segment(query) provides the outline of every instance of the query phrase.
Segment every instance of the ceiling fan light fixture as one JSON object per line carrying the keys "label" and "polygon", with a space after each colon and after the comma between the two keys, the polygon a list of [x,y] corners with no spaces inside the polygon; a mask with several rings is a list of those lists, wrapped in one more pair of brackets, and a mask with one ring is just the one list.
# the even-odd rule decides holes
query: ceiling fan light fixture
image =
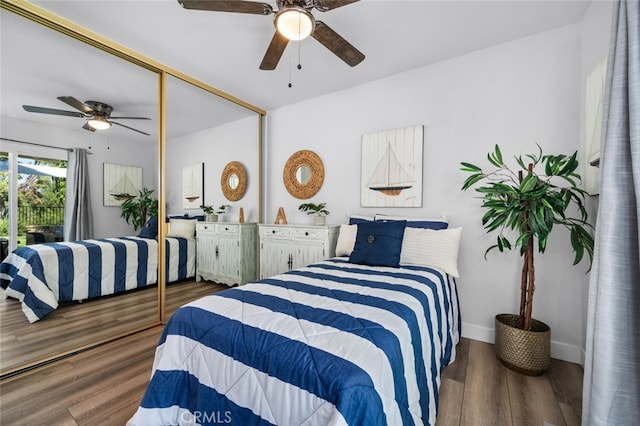
{"label": "ceiling fan light fixture", "polygon": [[281,9],[276,15],[274,19],[274,23],[278,32],[283,36],[290,40],[295,41],[303,40],[311,34],[315,27],[315,21],[311,13],[303,8],[297,7],[290,7],[292,8]]}
{"label": "ceiling fan light fixture", "polygon": [[105,130],[111,127],[111,123],[107,120],[104,118],[99,116],[95,116],[87,120],[87,124],[92,128],[96,130]]}

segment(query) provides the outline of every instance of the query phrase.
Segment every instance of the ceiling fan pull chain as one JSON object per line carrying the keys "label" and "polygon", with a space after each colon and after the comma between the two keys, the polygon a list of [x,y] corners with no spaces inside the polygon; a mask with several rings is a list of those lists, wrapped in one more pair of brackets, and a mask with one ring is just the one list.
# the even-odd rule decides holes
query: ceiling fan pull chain
{"label": "ceiling fan pull chain", "polygon": [[298,41],[298,62],[297,69],[300,70],[302,69],[301,60],[301,41]]}
{"label": "ceiling fan pull chain", "polygon": [[288,69],[289,73],[289,78],[288,87],[291,88],[292,88],[291,73],[291,57],[289,54],[289,65]]}

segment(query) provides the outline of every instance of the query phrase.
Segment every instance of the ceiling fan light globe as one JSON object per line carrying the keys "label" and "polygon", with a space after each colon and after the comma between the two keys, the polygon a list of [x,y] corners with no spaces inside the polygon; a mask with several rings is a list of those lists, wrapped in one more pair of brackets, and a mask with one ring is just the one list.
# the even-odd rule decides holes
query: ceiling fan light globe
{"label": "ceiling fan light globe", "polygon": [[313,32],[315,25],[315,21],[313,17],[309,12],[302,8],[295,7],[280,10],[276,15],[274,19],[274,23],[278,32],[283,36],[290,40],[295,41],[303,40]]}
{"label": "ceiling fan light globe", "polygon": [[111,127],[111,123],[108,121],[102,118],[92,118],[87,121],[87,124],[91,127],[96,130],[105,130]]}

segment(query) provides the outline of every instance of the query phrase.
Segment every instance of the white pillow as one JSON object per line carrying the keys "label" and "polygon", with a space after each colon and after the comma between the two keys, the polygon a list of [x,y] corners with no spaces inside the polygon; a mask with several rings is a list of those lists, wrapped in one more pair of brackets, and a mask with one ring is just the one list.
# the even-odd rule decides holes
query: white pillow
{"label": "white pillow", "polygon": [[404,234],[401,253],[400,263],[402,264],[426,266],[438,268],[450,275],[454,277],[459,277],[457,262],[459,246],[462,228],[452,228],[441,230],[436,230],[406,227]]}
{"label": "white pillow", "polygon": [[169,222],[169,230],[167,236],[176,237],[180,237],[188,239],[194,239],[196,226],[196,220],[188,219],[175,219],[171,218]]}
{"label": "white pillow", "polygon": [[336,256],[350,256],[354,248],[355,243],[357,234],[357,225],[353,225],[341,224],[340,227],[339,234],[336,246]]}

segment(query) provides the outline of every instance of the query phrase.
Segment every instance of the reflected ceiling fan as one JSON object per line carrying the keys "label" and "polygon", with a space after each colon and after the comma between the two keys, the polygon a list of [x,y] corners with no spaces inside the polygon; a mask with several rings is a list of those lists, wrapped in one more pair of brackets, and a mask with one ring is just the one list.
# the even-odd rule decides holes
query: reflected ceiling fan
{"label": "reflected ceiling fan", "polygon": [[149,136],[149,134],[140,130],[125,125],[112,120],[124,119],[131,120],[149,120],[149,118],[143,117],[113,117],[110,115],[114,108],[104,103],[95,101],[85,101],[84,103],[71,96],[61,96],[56,98],[81,112],[55,109],[28,105],[23,105],[23,109],[29,112],[83,118],[87,120],[81,128],[93,132],[97,130],[104,130],[109,128],[114,124],[145,135]]}
{"label": "reflected ceiling fan", "polygon": [[314,8],[320,12],[324,12],[356,2],[360,0],[276,0],[277,10],[274,11],[270,4],[265,3],[239,0],[232,1],[214,0],[178,0],[179,4],[186,9],[268,15],[275,14],[274,21],[276,31],[259,68],[263,70],[271,70],[275,69],[287,45],[290,40],[296,41],[301,40],[310,35],[350,66],[356,66],[366,58],[363,54],[327,25],[321,21],[315,19],[311,12]]}

